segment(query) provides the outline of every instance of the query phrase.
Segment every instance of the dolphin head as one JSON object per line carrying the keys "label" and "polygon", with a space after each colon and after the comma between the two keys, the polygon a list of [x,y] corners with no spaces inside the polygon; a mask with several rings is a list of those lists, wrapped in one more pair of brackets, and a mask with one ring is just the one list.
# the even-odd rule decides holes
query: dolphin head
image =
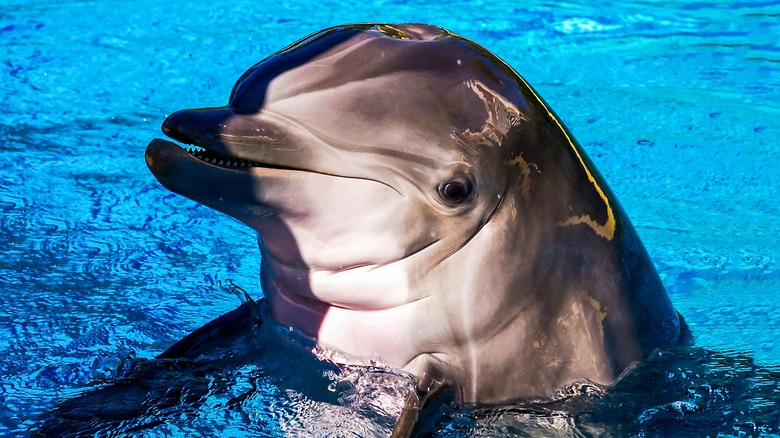
{"label": "dolphin head", "polygon": [[[587,157],[543,100],[505,63],[477,44],[434,26],[365,24],[330,28],[307,37],[256,64],[238,80],[225,107],[176,111],[165,120],[162,131],[177,143],[155,138],[148,147],[145,160],[156,178],[168,189],[236,218],[257,231],[262,258],[261,283],[274,318],[349,356],[365,360],[378,356],[384,363],[415,372],[441,366],[463,390],[462,400],[493,401],[524,395],[547,394],[570,379],[582,377],[607,382],[654,347],[676,341],[679,324],[654,268],[619,205]],[[668,333],[655,333],[661,319]],[[490,361],[479,359],[488,352],[497,353]],[[502,374],[510,384],[494,379]]]}
{"label": "dolphin head", "polygon": [[[434,266],[462,246],[491,218],[511,182],[511,175],[498,170],[515,155],[501,141],[526,116],[504,96],[521,94],[509,71],[496,71],[494,59],[471,43],[437,27],[421,25],[365,25],[334,28],[315,34],[259,62],[237,81],[226,107],[178,111],[164,121],[163,132],[177,142],[192,146],[189,150],[169,141],[154,139],[146,152],[147,165],[165,187],[244,222],[259,232],[262,254],[278,283],[284,286],[287,276],[325,276],[358,269],[384,268],[424,252],[425,265]],[[297,281],[292,293],[346,308],[377,309],[420,299],[405,287],[372,293],[370,283],[333,291]]]}

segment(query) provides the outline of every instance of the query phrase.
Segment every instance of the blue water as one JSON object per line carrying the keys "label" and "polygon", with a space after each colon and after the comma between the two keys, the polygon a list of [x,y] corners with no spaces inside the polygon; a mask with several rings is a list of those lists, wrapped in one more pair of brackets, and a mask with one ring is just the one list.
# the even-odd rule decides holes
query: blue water
{"label": "blue water", "polygon": [[[191,330],[239,305],[235,284],[257,298],[262,296],[257,277],[259,258],[252,231],[226,217],[162,189],[146,169],[142,153],[167,114],[182,108],[223,105],[238,75],[265,56],[310,33],[332,25],[360,21],[431,22],[476,41],[506,60],[548,101],[587,150],[629,214],[658,267],[670,296],[694,332],[696,348],[669,353],[670,371],[654,380],[664,397],[599,396],[595,411],[583,400],[565,416],[558,405],[482,413],[478,411],[453,412],[440,423],[440,435],[548,433],[555,429],[622,434],[780,434],[780,244],[780,6],[775,2],[568,2],[342,2],[231,1],[213,4],[172,1],[62,2],[1,0],[0,7],[0,210],[0,434],[24,434],[58,403],[108,381],[161,351]],[[210,394],[188,411],[167,412],[164,424],[148,428],[149,435],[266,433],[271,436],[316,425],[331,429],[331,436],[349,436],[351,400],[341,394],[328,415],[312,416],[312,401],[291,394],[280,381],[255,378],[256,366],[232,368],[230,391]],[[388,431],[383,415],[360,410],[364,434]],[[226,409],[224,400],[260,383],[258,394],[236,409]]]}

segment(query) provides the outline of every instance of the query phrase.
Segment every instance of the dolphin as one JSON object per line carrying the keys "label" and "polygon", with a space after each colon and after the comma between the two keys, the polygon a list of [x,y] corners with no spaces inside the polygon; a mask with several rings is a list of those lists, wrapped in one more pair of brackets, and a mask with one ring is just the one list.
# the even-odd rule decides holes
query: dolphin
{"label": "dolphin", "polygon": [[674,308],[645,249],[623,209],[587,155],[541,96],[505,62],[474,42],[435,26],[419,24],[359,24],[334,27],[315,33],[262,60],[238,78],[226,106],[178,111],[166,118],[161,130],[174,141],[153,139],[146,150],[146,164],[160,183],[170,190],[237,219],[257,231],[261,255],[260,280],[266,303],[274,320],[312,339],[337,362],[356,364],[379,363],[414,374],[419,387],[410,422],[430,395],[445,387],[457,402],[488,404],[550,396],[571,382],[588,381],[609,386],[634,363],[647,358],[653,351],[680,343],[686,325]]}

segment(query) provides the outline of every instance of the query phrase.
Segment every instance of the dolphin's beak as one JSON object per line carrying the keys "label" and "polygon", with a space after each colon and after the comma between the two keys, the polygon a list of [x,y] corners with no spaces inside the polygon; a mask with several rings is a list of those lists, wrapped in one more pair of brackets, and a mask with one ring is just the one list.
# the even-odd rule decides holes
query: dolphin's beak
{"label": "dolphin's beak", "polygon": [[172,191],[235,217],[252,216],[250,209],[262,206],[265,215],[267,201],[261,192],[276,188],[291,176],[291,171],[306,170],[295,162],[301,158],[294,148],[287,146],[287,137],[273,137],[282,132],[273,121],[266,121],[262,115],[255,114],[249,115],[235,114],[230,107],[220,107],[178,111],[170,115],[162,125],[162,131],[174,141],[157,138],[152,140],[147,147],[145,157],[148,168],[162,185]]}
{"label": "dolphin's beak", "polygon": [[165,135],[181,143],[200,146],[210,150],[224,149],[224,145],[220,141],[221,135],[226,129],[228,120],[234,113],[227,107],[218,107],[177,111],[166,118],[162,125],[162,130]]}
{"label": "dolphin's beak", "polygon": [[184,110],[173,113],[163,122],[162,129],[163,133],[172,139],[186,145],[194,145],[228,158],[250,161],[270,167],[299,168],[303,163],[303,157],[308,154],[302,152],[301,142],[296,140],[290,129],[282,126],[289,125],[288,121],[272,114],[263,113],[251,114],[237,114],[230,106]]}

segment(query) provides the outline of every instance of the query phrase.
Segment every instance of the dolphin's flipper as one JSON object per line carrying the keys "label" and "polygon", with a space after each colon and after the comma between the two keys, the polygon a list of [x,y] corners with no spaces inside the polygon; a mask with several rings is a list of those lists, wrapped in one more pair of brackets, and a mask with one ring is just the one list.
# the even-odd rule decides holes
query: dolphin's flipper
{"label": "dolphin's flipper", "polygon": [[[177,416],[185,416],[194,415],[192,408],[208,391],[210,382],[206,368],[188,360],[160,360],[152,359],[134,364],[128,375],[111,384],[87,392],[79,396],[61,402],[46,414],[32,434],[34,436],[97,436],[126,433],[153,427],[165,421],[165,411]],[[147,412],[155,412],[155,415],[147,416]],[[179,409],[180,405],[188,408]]]}
{"label": "dolphin's flipper", "polygon": [[[240,360],[240,354],[222,354],[252,335],[261,323],[257,303],[250,299],[239,307],[211,321],[183,338],[153,360],[134,360],[128,365],[129,369],[118,370],[122,376],[111,383],[60,403],[50,410],[34,432],[33,436],[76,436],[131,432],[155,426],[164,419],[167,411],[173,416],[193,415],[192,410],[208,392],[211,384],[210,376],[216,364],[220,367],[227,367],[236,360]],[[148,412],[156,412],[150,418],[146,418]]]}
{"label": "dolphin's flipper", "polygon": [[411,392],[408,397],[390,438],[410,438],[423,437],[439,417],[442,406],[455,401],[455,392],[451,386],[439,380],[434,380],[424,389],[419,388]]}
{"label": "dolphin's flipper", "polygon": [[177,358],[194,359],[204,354],[213,353],[215,349],[227,348],[238,340],[243,338],[258,328],[262,324],[262,320],[257,309],[258,303],[250,299],[235,309],[211,321],[184,337],[159,355],[157,359],[170,359]]}

